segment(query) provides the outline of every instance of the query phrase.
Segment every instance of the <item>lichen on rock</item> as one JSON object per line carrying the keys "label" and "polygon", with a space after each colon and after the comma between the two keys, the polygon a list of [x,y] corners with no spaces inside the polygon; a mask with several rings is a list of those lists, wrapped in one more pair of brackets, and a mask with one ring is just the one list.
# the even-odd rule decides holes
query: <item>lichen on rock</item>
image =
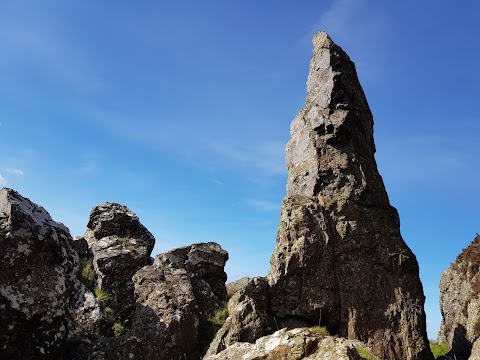
{"label": "lichen on rock", "polygon": [[293,120],[290,131],[291,137],[286,147],[286,161],[288,172],[287,193],[282,205],[276,247],[271,258],[271,266],[268,276],[270,287],[271,311],[281,319],[301,319],[326,326],[331,332],[350,339],[359,339],[369,344],[378,356],[390,359],[431,359],[426,332],[423,289],[419,277],[419,269],[415,256],[402,239],[397,211],[391,206],[374,158],[373,117],[357,77],[355,66],[346,53],[324,32],[318,32],[313,39],[314,48],[307,84],[308,93],[304,107]]}

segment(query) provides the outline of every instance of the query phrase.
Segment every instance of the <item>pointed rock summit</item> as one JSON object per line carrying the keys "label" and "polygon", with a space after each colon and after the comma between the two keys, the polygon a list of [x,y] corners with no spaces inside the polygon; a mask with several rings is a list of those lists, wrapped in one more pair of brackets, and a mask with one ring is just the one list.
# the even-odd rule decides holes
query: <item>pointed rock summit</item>
{"label": "pointed rock summit", "polygon": [[286,148],[286,162],[288,170],[287,194],[283,202],[276,247],[272,256],[269,275],[271,310],[279,323],[287,326],[320,324],[327,327],[330,333],[366,342],[378,356],[387,359],[433,359],[427,340],[423,289],[420,281],[418,264],[415,256],[401,237],[398,212],[391,206],[374,158],[373,117],[358,79],[354,64],[343,50],[333,42],[325,32],[318,32],[313,39],[314,49],[308,79],[306,105],[291,123],[291,137]]}

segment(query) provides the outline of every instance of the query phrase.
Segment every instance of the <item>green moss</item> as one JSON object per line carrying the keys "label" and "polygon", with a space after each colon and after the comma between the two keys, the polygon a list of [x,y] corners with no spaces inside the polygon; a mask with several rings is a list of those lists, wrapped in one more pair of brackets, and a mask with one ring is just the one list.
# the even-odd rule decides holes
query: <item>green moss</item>
{"label": "green moss", "polygon": [[447,354],[449,350],[448,345],[447,343],[444,343],[430,342],[430,348],[435,358],[435,359],[443,355]]}
{"label": "green moss", "polygon": [[94,293],[98,300],[101,304],[104,304],[109,300],[109,296],[98,287],[95,287],[94,292]]}
{"label": "green moss", "polygon": [[382,359],[375,355],[374,355],[371,349],[367,347],[357,347],[355,348],[362,359],[369,360],[380,360]]}
{"label": "green moss", "polygon": [[314,326],[316,327],[311,327],[309,330],[316,335],[324,336],[328,336],[330,335],[328,330],[326,327]]}
{"label": "green moss", "polygon": [[115,337],[117,337],[123,335],[125,332],[125,328],[123,324],[119,322],[115,322],[112,327],[112,329],[114,333]]}

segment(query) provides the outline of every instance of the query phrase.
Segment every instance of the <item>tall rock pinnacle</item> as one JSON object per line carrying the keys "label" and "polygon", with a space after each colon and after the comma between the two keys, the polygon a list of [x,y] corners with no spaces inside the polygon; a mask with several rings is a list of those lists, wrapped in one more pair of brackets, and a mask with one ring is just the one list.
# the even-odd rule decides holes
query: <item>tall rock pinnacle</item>
{"label": "tall rock pinnacle", "polygon": [[326,326],[331,333],[368,343],[376,354],[386,359],[433,359],[429,348],[426,332],[423,289],[420,281],[418,264],[415,256],[402,239],[398,212],[391,206],[374,158],[373,117],[358,79],[354,65],[346,53],[332,41],[325,32],[318,32],[313,39],[314,49],[307,84],[306,105],[291,123],[291,138],[286,148],[286,162],[288,170],[287,195],[283,202],[276,247],[272,256],[268,280],[271,287],[271,311],[285,323],[295,321]]}

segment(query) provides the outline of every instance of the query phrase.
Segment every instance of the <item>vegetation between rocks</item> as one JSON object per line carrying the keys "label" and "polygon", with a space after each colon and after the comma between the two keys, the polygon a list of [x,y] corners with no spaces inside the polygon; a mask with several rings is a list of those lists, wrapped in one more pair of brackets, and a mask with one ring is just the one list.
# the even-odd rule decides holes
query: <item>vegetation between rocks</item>
{"label": "vegetation between rocks", "polygon": [[220,309],[215,312],[213,316],[208,319],[208,320],[214,327],[219,326],[217,330],[224,325],[229,315],[228,310],[228,304],[224,304]]}
{"label": "vegetation between rocks", "polygon": [[356,347],[355,349],[361,358],[367,360],[381,360],[381,358],[373,354],[372,350],[370,348],[366,347]]}
{"label": "vegetation between rocks", "polygon": [[435,359],[443,355],[447,354],[449,350],[448,345],[447,343],[444,343],[430,342],[430,348],[435,358]]}
{"label": "vegetation between rocks", "polygon": [[330,335],[328,329],[325,327],[316,326],[309,328],[309,330],[316,335],[321,336],[328,336]]}
{"label": "vegetation between rocks", "polygon": [[86,261],[87,262],[81,262],[80,265],[77,275],[78,280],[84,284],[89,290],[93,292],[94,286],[94,274],[95,276],[94,270],[90,262]]}

